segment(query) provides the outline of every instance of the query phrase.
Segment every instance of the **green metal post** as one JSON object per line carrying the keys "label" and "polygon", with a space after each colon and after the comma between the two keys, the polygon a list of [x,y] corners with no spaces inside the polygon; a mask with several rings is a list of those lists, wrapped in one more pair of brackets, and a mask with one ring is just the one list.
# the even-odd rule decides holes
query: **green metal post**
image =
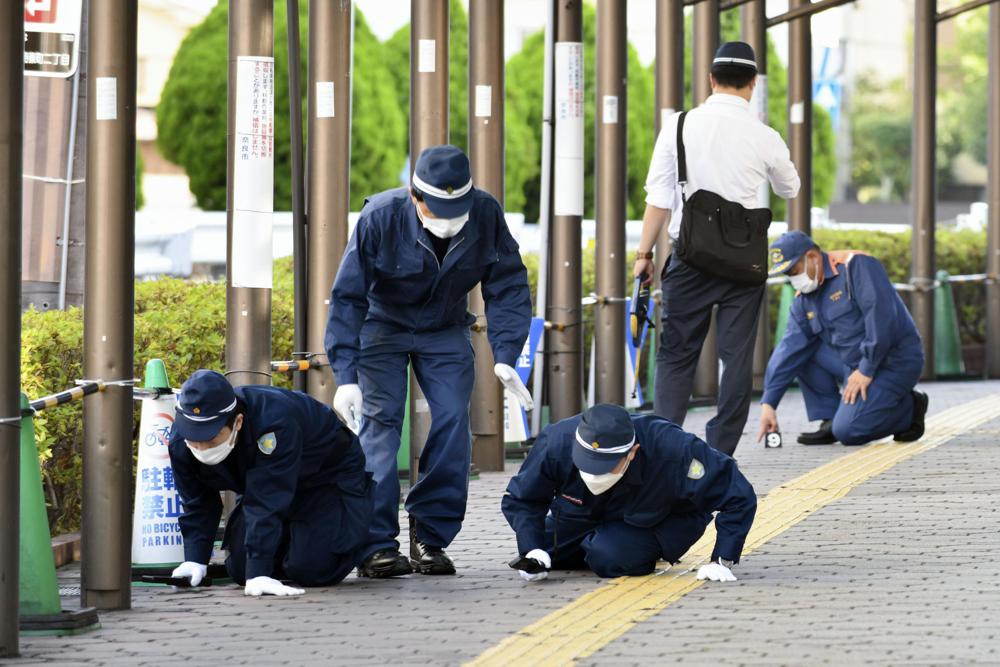
{"label": "green metal post", "polygon": [[935,276],[939,285],[935,288],[934,301],[935,312],[934,317],[935,356],[934,361],[935,374],[939,376],[954,376],[964,374],[965,370],[961,352],[961,341],[949,272],[940,269]]}

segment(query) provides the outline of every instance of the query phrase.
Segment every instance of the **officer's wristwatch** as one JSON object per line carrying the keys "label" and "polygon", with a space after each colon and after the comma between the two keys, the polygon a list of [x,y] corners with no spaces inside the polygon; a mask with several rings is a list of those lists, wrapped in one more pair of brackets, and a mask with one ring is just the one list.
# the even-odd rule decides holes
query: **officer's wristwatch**
{"label": "officer's wristwatch", "polygon": [[654,257],[654,252],[652,251],[647,252],[637,251],[636,256],[637,260],[641,259],[645,259],[652,260]]}
{"label": "officer's wristwatch", "polygon": [[721,557],[719,557],[717,561],[720,564],[730,569],[731,569],[735,566],[735,562],[731,560],[726,560]]}

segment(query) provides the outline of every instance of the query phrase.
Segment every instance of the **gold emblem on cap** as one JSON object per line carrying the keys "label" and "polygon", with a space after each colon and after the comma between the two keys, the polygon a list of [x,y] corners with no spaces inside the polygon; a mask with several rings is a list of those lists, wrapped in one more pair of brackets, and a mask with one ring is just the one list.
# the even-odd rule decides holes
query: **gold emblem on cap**
{"label": "gold emblem on cap", "polygon": [[596,450],[597,449],[599,449],[599,443],[596,441],[595,440],[592,444],[592,448]]}
{"label": "gold emblem on cap", "polygon": [[192,411],[193,411],[194,414],[200,414],[201,411],[200,408],[196,407],[194,407]]}
{"label": "gold emblem on cap", "polygon": [[771,253],[771,257],[772,263],[776,264],[780,263],[784,261],[783,253],[780,248],[774,248]]}
{"label": "gold emblem on cap", "polygon": [[446,189],[449,195],[453,193],[453,187],[449,186]]}

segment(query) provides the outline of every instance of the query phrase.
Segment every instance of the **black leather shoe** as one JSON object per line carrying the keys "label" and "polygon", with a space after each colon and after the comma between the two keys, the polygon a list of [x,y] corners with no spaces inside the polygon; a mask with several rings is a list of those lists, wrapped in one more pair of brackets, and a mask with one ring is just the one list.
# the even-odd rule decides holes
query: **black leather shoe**
{"label": "black leather shoe", "polygon": [[401,555],[397,549],[385,549],[376,552],[366,558],[358,569],[359,576],[373,578],[386,578],[411,574],[413,570],[408,559]]}
{"label": "black leather shoe", "polygon": [[434,547],[418,540],[416,536],[416,525],[413,519],[410,519],[410,564],[417,573],[428,575],[454,575],[456,571],[453,562],[441,547]]}
{"label": "black leather shoe", "polygon": [[832,431],[832,420],[823,420],[818,430],[812,432],[799,434],[797,441],[801,444],[808,445],[819,445],[832,444],[838,442]]}
{"label": "black leather shoe", "polygon": [[921,438],[925,431],[925,418],[929,402],[929,398],[927,394],[913,390],[911,394],[913,402],[913,416],[910,427],[906,431],[894,435],[894,440],[901,442],[910,442],[915,441]]}

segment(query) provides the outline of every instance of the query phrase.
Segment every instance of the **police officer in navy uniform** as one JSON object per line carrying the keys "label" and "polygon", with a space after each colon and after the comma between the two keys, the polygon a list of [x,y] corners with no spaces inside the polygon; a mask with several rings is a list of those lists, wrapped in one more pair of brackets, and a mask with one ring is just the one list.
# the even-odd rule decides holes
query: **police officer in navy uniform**
{"label": "police officer in navy uniform", "polygon": [[[410,188],[397,188],[367,199],[333,285],[326,336],[326,352],[338,384],[333,407],[349,426],[360,431],[360,439],[377,486],[374,516],[364,550],[362,576],[385,577],[407,574],[414,568],[422,574],[455,574],[454,565],[444,550],[460,530],[466,508],[471,451],[469,408],[475,373],[469,329],[477,317],[468,311],[468,291],[481,284],[497,378],[530,410],[531,397],[513,368],[529,331],[531,303],[526,271],[497,199],[473,186],[468,157],[453,145],[428,147],[417,160]],[[398,552],[400,482],[396,464],[407,393],[407,368],[411,366],[426,398],[431,418],[430,431],[420,455],[418,480],[405,499],[411,523],[409,561]]]}
{"label": "police officer in navy uniform", "polygon": [[827,444],[839,441],[845,445],[858,445],[891,435],[903,442],[918,440],[923,434],[928,395],[914,389],[925,362],[921,340],[911,317],[880,262],[873,257],[860,253],[847,256],[843,263],[835,262],[804,232],[794,231],[783,234],[771,247],[772,276],[786,274],[798,293],[792,304],[784,336],[770,358],[765,377],[762,411],[758,440],[767,433],[779,431],[776,409],[786,389],[796,379],[802,391],[810,421],[822,421],[817,431],[800,435],[802,444]]}
{"label": "police officer in navy uniform", "polygon": [[709,563],[699,569],[698,579],[735,581],[731,567],[738,562],[756,510],[756,493],[731,456],[721,453],[666,419],[654,416],[633,416],[617,405],[598,404],[581,414],[543,429],[517,475],[509,483],[500,507],[516,534],[521,561],[512,564],[527,581],[545,578],[549,569],[590,569],[602,577],[642,575],[652,572],[659,558],[674,564],[701,537],[716,511],[717,540]]}
{"label": "police officer in navy uniform", "polygon": [[195,586],[205,577],[222,509],[219,491],[230,490],[241,495],[227,522],[223,546],[230,551],[225,565],[232,579],[245,586],[246,595],[297,595],[304,591],[280,583],[285,577],[305,586],[326,586],[339,582],[358,564],[372,511],[373,487],[358,440],[339,420],[332,410],[305,394],[267,386],[247,386],[234,389],[222,374],[204,369],[195,372],[181,388],[169,444],[170,461],[184,510],[179,520],[184,542],[185,562],[173,571],[174,577],[189,577]]}

